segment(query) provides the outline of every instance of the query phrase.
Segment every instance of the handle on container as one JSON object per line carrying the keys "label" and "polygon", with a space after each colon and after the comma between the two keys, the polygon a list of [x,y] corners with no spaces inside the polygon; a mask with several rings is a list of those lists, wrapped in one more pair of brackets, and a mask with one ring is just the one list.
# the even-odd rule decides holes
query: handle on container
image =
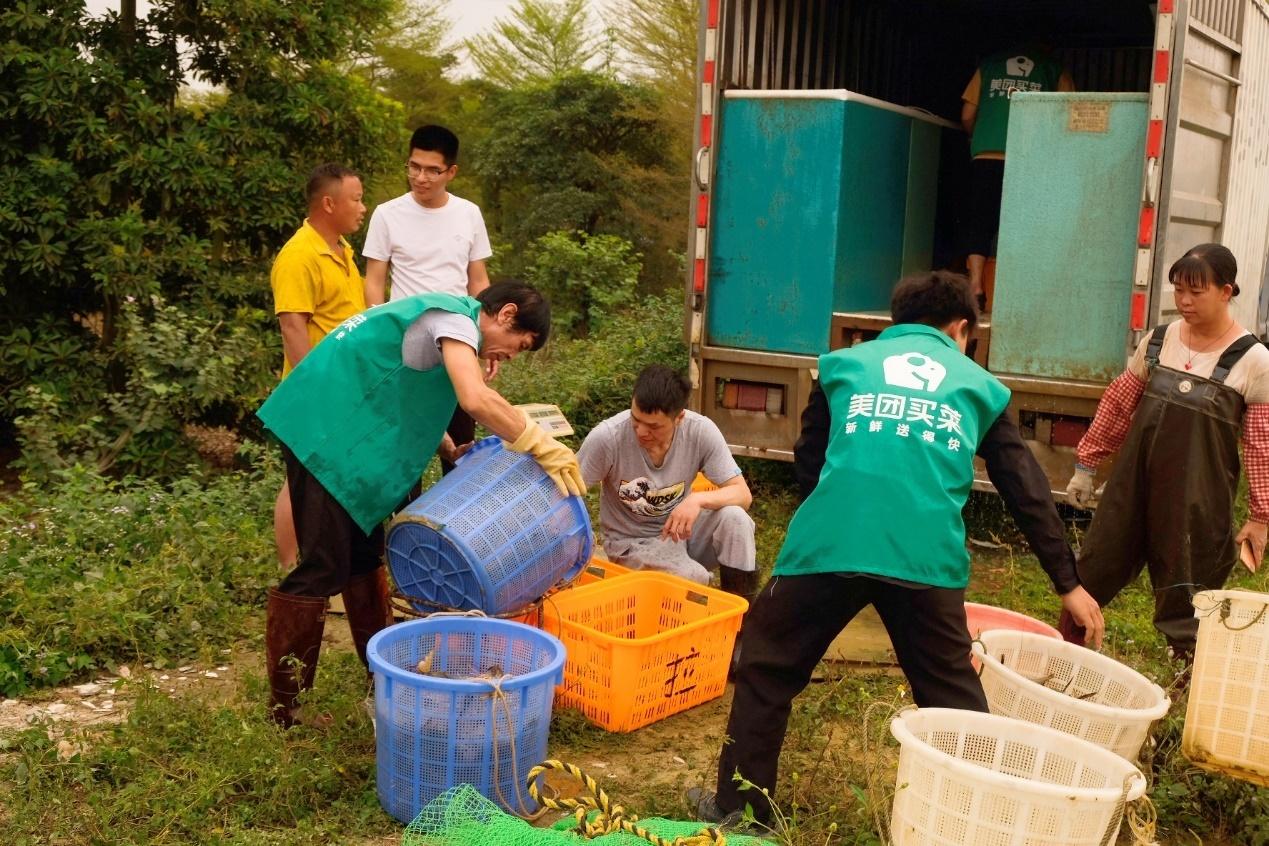
{"label": "handle on container", "polygon": [[704,175],[702,169],[703,160],[710,150],[709,145],[702,145],[696,153],[693,171],[696,183],[699,190],[704,191],[708,189],[708,180]]}

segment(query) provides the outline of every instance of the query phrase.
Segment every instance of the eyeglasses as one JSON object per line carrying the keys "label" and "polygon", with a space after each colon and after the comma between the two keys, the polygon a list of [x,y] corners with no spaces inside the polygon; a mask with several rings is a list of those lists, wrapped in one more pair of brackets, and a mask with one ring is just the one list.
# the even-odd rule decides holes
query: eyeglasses
{"label": "eyeglasses", "polygon": [[432,179],[438,178],[451,169],[449,166],[443,168],[439,168],[430,166],[421,166],[413,162],[406,162],[407,175],[414,179],[423,176]]}

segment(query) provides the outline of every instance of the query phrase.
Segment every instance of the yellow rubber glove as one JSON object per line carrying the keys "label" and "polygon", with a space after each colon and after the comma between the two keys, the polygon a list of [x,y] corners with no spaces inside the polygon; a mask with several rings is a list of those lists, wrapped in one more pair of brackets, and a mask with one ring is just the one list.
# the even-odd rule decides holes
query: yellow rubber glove
{"label": "yellow rubber glove", "polygon": [[554,481],[562,494],[581,496],[585,493],[585,486],[575,454],[571,449],[552,438],[538,425],[530,420],[525,414],[526,427],[513,443],[506,445],[511,450],[531,455]]}

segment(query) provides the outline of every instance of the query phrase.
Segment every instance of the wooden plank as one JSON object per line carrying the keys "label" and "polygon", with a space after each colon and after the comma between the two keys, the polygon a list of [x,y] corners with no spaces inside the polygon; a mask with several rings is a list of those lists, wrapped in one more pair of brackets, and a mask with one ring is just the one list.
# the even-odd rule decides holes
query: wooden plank
{"label": "wooden plank", "polygon": [[875,609],[870,605],[865,607],[839,635],[830,646],[825,656],[825,661],[886,665],[894,665],[896,661],[894,652],[886,630]]}

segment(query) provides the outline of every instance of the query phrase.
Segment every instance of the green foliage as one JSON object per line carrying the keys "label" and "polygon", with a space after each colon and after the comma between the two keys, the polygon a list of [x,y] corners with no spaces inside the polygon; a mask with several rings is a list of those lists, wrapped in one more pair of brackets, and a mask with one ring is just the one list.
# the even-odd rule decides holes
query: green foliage
{"label": "green foliage", "polygon": [[497,382],[498,390],[512,403],[549,402],[558,405],[581,438],[602,420],[629,407],[635,377],[644,366],[655,362],[685,368],[688,357],[682,339],[682,305],[679,297],[646,297],[633,306],[605,320],[602,331],[583,339],[551,341],[544,350],[514,360],[503,367]]}
{"label": "green foliage", "polygon": [[349,837],[354,831],[381,843],[401,827],[380,810],[374,792],[375,755],[372,729],[362,704],[365,695],[364,674],[354,654],[323,653],[321,681],[312,705],[335,718],[328,731],[280,730],[265,717],[266,690],[258,678],[248,678],[244,697],[225,702],[190,693],[170,696],[142,682],[125,684],[119,694],[136,702],[124,723],[90,730],[70,740],[81,749],[68,760],[61,759],[50,728],[40,724],[0,742],[7,750],[0,773],[0,783],[14,785],[1,799],[0,831],[6,844],[83,843],[158,846],[223,843],[293,846],[360,842]]}
{"label": "green foliage", "polygon": [[466,43],[471,58],[487,82],[507,89],[553,81],[591,67],[602,54],[602,41],[592,33],[585,0],[519,0],[509,17],[495,21],[493,34],[477,36]]}
{"label": "green foliage", "polygon": [[630,58],[638,74],[669,93],[690,109],[695,99],[695,82],[700,15],[699,0],[622,0],[613,16],[619,45]]}
{"label": "green foliage", "polygon": [[[126,380],[121,391],[110,390],[106,362],[85,374],[77,369],[97,358],[91,348],[79,347],[77,356],[45,362],[15,402],[15,422],[24,452],[14,464],[33,479],[46,480],[77,463],[95,467],[97,471],[148,472],[171,477],[198,459],[192,445],[180,434],[183,421],[198,419],[215,410],[234,419],[243,419],[262,401],[273,381],[272,373],[255,366],[263,345],[251,327],[264,322],[261,314],[243,314],[244,319],[228,324],[166,304],[156,294],[148,306],[126,301],[121,308],[121,331],[109,362],[119,364]],[[25,342],[29,332],[21,326],[13,334]],[[19,348],[34,356],[35,344],[28,341]],[[94,380],[104,381],[108,389],[92,391]]]}
{"label": "green foliage", "polygon": [[10,696],[77,677],[87,671],[135,661],[171,662],[209,648],[229,645],[245,633],[249,611],[260,604],[265,588],[278,575],[271,551],[270,508],[279,485],[277,471],[225,475],[205,482],[190,477],[167,487],[135,480],[113,481],[79,467],[59,474],[59,482],[50,486],[27,483],[18,496],[0,499],[0,693]]}
{"label": "green foliage", "polygon": [[[393,0],[342,0],[338,15],[320,5],[249,0],[195,3],[162,0],[142,19],[88,16],[81,2],[20,0],[0,11],[0,175],[7,188],[0,200],[0,276],[7,291],[0,335],[21,347],[4,353],[0,429],[24,413],[23,437],[41,436],[31,451],[85,456],[98,467],[115,464],[114,445],[147,441],[159,459],[148,467],[146,449],[134,450],[132,463],[159,472],[182,463],[181,425],[191,422],[239,424],[277,366],[277,343],[268,313],[267,259],[300,221],[302,176],[321,160],[336,159],[370,170],[379,169],[399,132],[399,108],[342,67],[354,45],[375,36]],[[157,342],[165,354],[178,354],[176,341],[210,338],[218,353],[201,363],[217,372],[199,384],[186,361],[159,361],[140,347]],[[218,88],[193,97],[181,88],[187,70]],[[238,369],[238,399],[219,377]],[[75,356],[42,368],[56,349],[74,350]],[[129,301],[149,304],[158,295],[169,307],[131,309]]]}
{"label": "green foliage", "polygon": [[613,314],[633,301],[641,265],[640,258],[628,241],[614,235],[590,235],[580,231],[547,233],[535,241],[530,252],[529,264],[524,273],[525,279],[546,294],[551,304],[554,331],[576,336],[602,329],[602,316]]}
{"label": "green foliage", "polygon": [[[595,73],[577,73],[552,81],[493,94],[486,102],[484,113],[489,135],[474,150],[474,166],[482,183],[490,226],[520,254],[533,241],[551,231],[583,231],[589,234],[616,234],[630,240],[647,261],[660,261],[673,249],[681,250],[682,227],[675,242],[660,240],[655,229],[637,222],[629,211],[643,202],[649,187],[642,176],[664,172],[669,156],[657,94],[645,85],[624,83]],[[684,193],[674,197],[676,211],[681,217]],[[665,279],[664,262],[653,267]],[[514,273],[522,269],[512,266],[506,269]]]}

